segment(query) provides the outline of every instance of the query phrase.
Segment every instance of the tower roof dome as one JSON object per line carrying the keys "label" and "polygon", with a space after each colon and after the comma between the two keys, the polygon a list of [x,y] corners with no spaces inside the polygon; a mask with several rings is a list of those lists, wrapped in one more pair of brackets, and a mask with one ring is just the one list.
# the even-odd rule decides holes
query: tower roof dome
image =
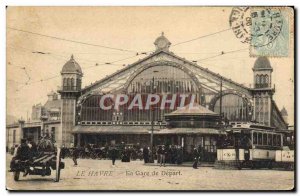
{"label": "tower roof dome", "polygon": [[273,70],[273,68],[271,66],[269,59],[266,57],[258,57],[255,62],[254,65],[253,70]]}
{"label": "tower roof dome", "polygon": [[72,55],[69,61],[66,62],[62,69],[61,73],[75,73],[82,74],[82,71],[80,65],[74,60],[74,56]]}

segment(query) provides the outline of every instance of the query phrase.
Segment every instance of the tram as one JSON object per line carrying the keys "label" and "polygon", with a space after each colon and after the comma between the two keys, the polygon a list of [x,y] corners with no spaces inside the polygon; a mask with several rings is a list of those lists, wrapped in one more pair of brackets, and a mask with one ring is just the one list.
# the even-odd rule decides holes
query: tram
{"label": "tram", "polygon": [[275,163],[276,167],[285,169],[286,170],[294,170],[294,144],[295,146],[294,140],[294,136],[293,131],[288,130],[284,130],[280,132],[283,134],[283,148],[280,150],[276,150]]}
{"label": "tram", "polygon": [[215,166],[218,168],[226,168],[230,167],[240,169],[245,168],[249,168],[253,169],[258,168],[273,168],[274,164],[276,160],[276,151],[282,150],[283,144],[283,134],[281,133],[275,132],[275,128],[255,123],[243,122],[230,122],[230,128],[226,130],[227,134],[222,145],[218,147],[217,152],[217,160]]}

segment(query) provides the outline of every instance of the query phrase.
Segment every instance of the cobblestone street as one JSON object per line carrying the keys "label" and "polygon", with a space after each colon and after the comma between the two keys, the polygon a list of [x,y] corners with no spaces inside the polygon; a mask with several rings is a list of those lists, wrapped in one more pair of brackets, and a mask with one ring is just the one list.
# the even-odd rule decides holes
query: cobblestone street
{"label": "cobblestone street", "polygon": [[[211,167],[201,167],[196,170],[189,167],[167,166],[169,167],[149,166],[145,166],[142,161],[132,161],[129,163],[123,163],[118,160],[116,162],[116,166],[112,166],[110,160],[78,160],[80,166],[74,167],[71,159],[63,159],[67,167],[61,173],[61,179],[58,184],[53,181],[55,174],[53,171],[51,176],[42,177],[40,176],[28,176],[26,177],[20,176],[20,181],[14,182],[12,173],[7,173],[7,188],[18,190],[288,190],[293,188],[294,184],[294,172],[290,171],[262,170],[218,170]],[[11,156],[7,155],[7,171],[8,169]]]}

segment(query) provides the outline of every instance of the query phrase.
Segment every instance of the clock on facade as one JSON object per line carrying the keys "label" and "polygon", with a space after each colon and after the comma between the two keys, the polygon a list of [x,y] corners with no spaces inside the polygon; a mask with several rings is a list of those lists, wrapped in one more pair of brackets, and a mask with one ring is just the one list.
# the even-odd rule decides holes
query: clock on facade
{"label": "clock on facade", "polygon": [[157,50],[167,50],[167,52],[171,44],[169,40],[164,36],[164,32],[162,32],[161,36],[160,36],[156,39],[154,43],[156,47]]}

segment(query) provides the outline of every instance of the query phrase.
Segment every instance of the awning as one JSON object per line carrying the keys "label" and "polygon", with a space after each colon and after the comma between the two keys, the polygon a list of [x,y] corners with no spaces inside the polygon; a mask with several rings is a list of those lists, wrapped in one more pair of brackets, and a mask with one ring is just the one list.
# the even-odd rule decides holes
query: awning
{"label": "awning", "polygon": [[206,134],[211,135],[226,134],[225,131],[215,129],[211,128],[174,128],[170,129],[163,129],[156,133],[157,134]]}
{"label": "awning", "polygon": [[[72,133],[87,133],[106,134],[150,134],[151,132],[151,126],[101,126],[93,125],[95,126],[87,125],[79,125],[74,127]],[[154,132],[157,132],[158,130],[155,126]]]}
{"label": "awning", "polygon": [[[77,125],[79,126],[75,126],[72,132],[74,134],[78,133],[95,134],[150,134],[151,132],[151,126],[101,126],[81,125]],[[161,129],[158,129],[158,127],[154,127],[154,134],[209,134],[207,135],[216,134],[227,134],[223,131],[211,128],[175,128],[169,129],[165,128]]]}

